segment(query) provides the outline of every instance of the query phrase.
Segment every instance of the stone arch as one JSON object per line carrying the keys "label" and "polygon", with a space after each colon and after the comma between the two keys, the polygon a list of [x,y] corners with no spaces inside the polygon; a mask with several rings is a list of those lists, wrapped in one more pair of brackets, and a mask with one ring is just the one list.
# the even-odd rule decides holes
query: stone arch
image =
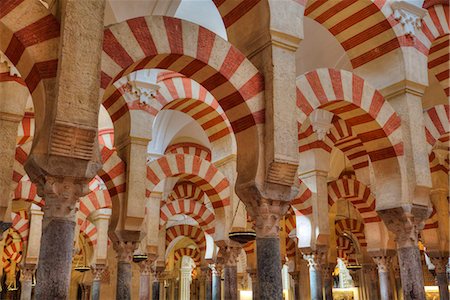
{"label": "stone arch", "polygon": [[200,203],[203,203],[203,198],[205,193],[196,185],[190,182],[186,181],[181,181],[176,184],[171,192],[168,197],[168,201],[175,201],[179,199],[186,199],[196,201]]}
{"label": "stone arch", "polygon": [[19,71],[32,96],[36,115],[37,129],[41,126],[44,118],[47,88],[43,82],[47,79],[55,78],[57,71],[60,29],[60,25],[56,18],[40,2],[29,0],[21,1],[5,0],[0,3],[0,50]]}
{"label": "stone arch", "polygon": [[448,48],[450,35],[449,7],[447,1],[446,5],[438,3],[428,3],[427,8],[428,14],[422,19],[422,27],[417,36],[418,39],[423,46],[423,51],[428,57],[428,69],[434,74],[444,90],[447,97],[450,95],[449,74],[449,66],[448,68],[449,59]]}
{"label": "stone arch", "polygon": [[[352,0],[332,1],[310,0],[300,0],[299,3],[304,6],[304,16],[308,17],[323,25],[337,40],[346,52],[354,69],[358,68],[403,46],[403,40],[399,33],[396,32],[395,26],[398,22],[389,16],[392,11],[389,6],[389,1]],[[378,37],[383,32],[383,39]]]}
{"label": "stone arch", "polygon": [[357,239],[361,247],[366,247],[367,245],[364,228],[364,223],[363,223],[358,220],[354,219],[345,219],[335,220],[335,230],[336,236],[339,236],[344,234],[345,232],[350,233]]}
{"label": "stone arch", "polygon": [[28,240],[29,228],[29,217],[27,211],[23,210],[16,212],[11,212],[12,222],[12,223],[11,227],[20,235],[22,242],[27,242]]}
{"label": "stone arch", "polygon": [[37,188],[35,184],[28,180],[24,181],[19,181],[14,193],[14,196],[13,201],[22,199],[28,202],[30,202],[39,206],[39,207],[43,207],[46,201],[39,196],[38,196],[37,192]]}
{"label": "stone arch", "polygon": [[297,245],[295,241],[290,237],[290,233],[297,230],[296,221],[296,215],[294,210],[291,205],[287,213],[284,218],[284,225],[286,244],[286,257],[289,259],[294,259],[296,252]]}
{"label": "stone arch", "polygon": [[174,251],[174,259],[175,263],[179,260],[184,256],[186,256],[191,257],[196,265],[197,266],[199,266],[201,261],[201,256],[200,252],[196,249],[188,248],[179,248]]}
{"label": "stone arch", "polygon": [[200,203],[193,200],[188,200],[181,199],[166,203],[161,207],[160,212],[160,227],[163,227],[171,217],[179,214],[183,214],[191,217],[200,224],[198,225],[207,233],[212,235],[215,231],[215,222],[216,218],[213,212],[206,207],[205,205]]}
{"label": "stone arch", "polygon": [[450,121],[450,105],[438,105],[427,110],[424,114],[424,123],[425,127],[426,139],[428,143],[428,152],[431,153],[433,147],[438,140],[445,143],[449,143]]}
{"label": "stone arch", "polygon": [[93,224],[87,219],[86,218],[82,224],[81,223],[80,230],[80,234],[85,240],[88,246],[95,247],[97,243],[97,230],[94,224]]}
{"label": "stone arch", "polygon": [[88,218],[91,213],[97,210],[104,208],[112,208],[112,203],[110,195],[108,190],[99,190],[95,191],[92,191],[87,195],[81,198],[80,198],[78,214],[79,214],[79,221],[78,219],[79,224]]}
{"label": "stone arch", "polygon": [[20,262],[23,256],[22,252],[23,250],[23,242],[20,237],[20,236],[14,229],[10,228],[7,235],[5,239],[5,244],[3,252],[2,260],[2,264],[5,272],[9,272],[11,267],[11,261],[17,262],[16,264]]}
{"label": "stone arch", "polygon": [[[120,98],[120,93],[116,92],[112,83],[132,72],[142,69],[166,69],[177,72],[198,82],[214,96],[224,111],[233,129],[239,149],[246,149],[238,152],[238,171],[243,182],[254,179],[258,165],[258,158],[260,143],[258,136],[259,124],[263,122],[264,108],[264,101],[263,97],[264,83],[263,77],[253,65],[234,47],[211,32],[197,25],[184,21],[168,17],[153,16],[137,18],[111,26],[105,30],[102,61],[101,86],[105,90],[103,103],[109,112],[115,124],[116,136],[128,136],[130,122],[126,103],[117,102]],[[185,43],[189,35],[189,43]]]}
{"label": "stone arch", "polygon": [[328,184],[328,199],[329,207],[331,207],[340,199],[347,199],[358,211],[360,213],[364,223],[380,222],[381,220],[376,211],[376,202],[375,198],[368,187],[359,181],[354,177],[343,176],[343,177]]}
{"label": "stone arch", "polygon": [[210,161],[211,161],[211,150],[204,146],[194,143],[190,143],[184,142],[186,143],[180,143],[169,145],[165,151],[165,154],[171,153],[174,154],[187,154],[194,155],[200,157],[205,160]]}
{"label": "stone arch", "polygon": [[195,242],[201,254],[206,251],[206,240],[205,235],[202,229],[198,227],[190,225],[184,224],[182,225],[177,225],[170,227],[166,229],[166,249],[170,247],[168,246],[174,241],[176,237],[180,237],[181,236],[189,238],[194,242]]}
{"label": "stone arch", "polygon": [[299,178],[299,191],[297,195],[293,201],[291,202],[291,206],[296,209],[295,210],[296,214],[301,215],[307,216],[312,214],[312,205],[310,200],[312,195],[312,193],[305,183],[303,183]]}
{"label": "stone arch", "polygon": [[351,126],[354,133],[362,142],[372,164],[373,169],[377,177],[377,196],[379,200],[378,204],[383,204],[392,201],[396,192],[395,200],[400,201],[397,193],[402,193],[402,183],[400,163],[403,159],[403,146],[401,130],[401,120],[394,110],[378,91],[370,86],[366,81],[348,71],[329,69],[319,69],[303,75],[297,78],[297,105],[300,111],[299,123],[303,123],[314,110],[320,108],[328,111],[338,116]]}
{"label": "stone arch", "polygon": [[185,154],[168,154],[148,164],[147,171],[147,189],[146,193],[148,197],[159,182],[168,177],[173,177],[185,174],[188,175],[192,175],[201,179],[203,184],[199,185],[203,191],[207,194],[216,212],[222,212],[224,206],[230,205],[230,193],[228,180],[214,165],[207,161],[196,156]]}

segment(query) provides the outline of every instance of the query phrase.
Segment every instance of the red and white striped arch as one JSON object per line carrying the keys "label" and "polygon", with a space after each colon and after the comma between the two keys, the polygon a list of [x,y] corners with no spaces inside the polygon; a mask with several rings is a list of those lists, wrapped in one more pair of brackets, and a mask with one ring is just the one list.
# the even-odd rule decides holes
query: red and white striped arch
{"label": "red and white striped arch", "polygon": [[364,223],[360,222],[359,220],[353,219],[343,219],[339,220],[335,220],[335,230],[336,236],[339,236],[344,234],[345,233],[351,233],[358,241],[361,247],[366,247],[367,245],[364,228]]}
{"label": "red and white striped arch", "polygon": [[78,222],[81,224],[88,218],[91,213],[99,209],[106,208],[112,208],[112,202],[108,190],[99,190],[90,192],[87,196],[80,198],[78,214],[79,216]]}
{"label": "red and white striped arch", "polygon": [[346,263],[351,263],[349,264],[356,262],[355,257],[354,259],[354,254],[356,254],[356,251],[352,240],[345,236],[341,235],[339,236],[338,236],[336,240],[337,248],[337,256],[342,259]]}
{"label": "red and white striped arch", "polygon": [[295,209],[295,213],[301,215],[305,215],[305,216],[313,214],[312,213],[312,204],[310,200],[312,195],[312,193],[306,185],[299,178],[299,191],[297,195],[293,201],[291,202],[291,206]]}
{"label": "red and white striped arch", "polygon": [[186,181],[182,181],[177,183],[174,187],[172,192],[170,193],[168,197],[168,201],[175,201],[179,199],[186,199],[196,201],[200,203],[203,203],[204,192],[196,185],[190,182]]}
{"label": "red and white striped arch", "polygon": [[323,141],[318,139],[317,133],[315,133],[309,119],[306,119],[303,125],[299,124],[299,132],[298,136],[299,142],[299,152],[304,152],[312,149],[319,148],[331,153],[333,147],[336,147],[344,153],[350,161],[354,170],[362,169],[369,166],[369,158],[362,142],[357,136],[353,134],[351,127],[343,120],[336,116],[334,116],[332,120],[330,131],[325,137]]}
{"label": "red and white striped arch", "polygon": [[24,243],[28,241],[29,227],[29,220],[28,213],[24,210],[20,210],[22,211],[15,212],[11,212],[12,223],[11,227],[20,235],[21,239]]}
{"label": "red and white striped arch", "polygon": [[171,153],[174,154],[188,154],[198,156],[205,160],[210,161],[211,161],[211,150],[204,146],[194,143],[190,143],[184,142],[186,143],[179,143],[168,146],[166,150],[165,149],[165,154]]}
{"label": "red and white striped arch", "polygon": [[56,77],[59,44],[60,28],[60,24],[50,11],[43,6],[39,1],[27,0],[20,1],[14,0],[4,0],[0,2],[0,51],[4,53],[15,67],[18,69],[28,88],[32,96],[34,104],[34,108],[38,116],[43,116],[46,95],[44,81]]}
{"label": "red and white striped arch", "polygon": [[28,142],[31,142],[34,135],[35,129],[35,124],[34,113],[30,112],[25,112],[25,114],[19,126],[18,131],[16,144],[20,146]]}
{"label": "red and white striped arch", "polygon": [[16,146],[15,155],[15,160],[13,166],[13,182],[18,183],[26,173],[24,169],[24,165],[29,153],[31,149],[32,143],[31,141],[19,146]]}
{"label": "red and white striped arch", "polygon": [[41,197],[37,195],[37,188],[35,184],[28,180],[26,181],[19,181],[14,193],[14,196],[13,201],[22,200],[33,203],[41,207],[43,207],[45,203],[45,200],[41,198]]}
{"label": "red and white striped arch", "polygon": [[449,160],[449,156],[448,152],[445,158],[444,156],[444,159],[438,157],[438,156],[433,150],[429,156],[430,170],[430,172],[433,173],[441,171],[445,174],[449,174],[449,169],[450,171],[449,164],[450,164]]}
{"label": "red and white striped arch", "polygon": [[434,229],[439,228],[439,217],[437,213],[436,209],[433,204],[432,208],[432,212],[428,219],[426,220],[425,225],[423,230],[430,230]]}
{"label": "red and white striped arch", "polygon": [[256,0],[213,0],[213,2],[216,6],[222,18],[225,28],[227,29],[237,22],[242,18],[249,12],[257,9],[259,4],[260,5],[268,1]]}
{"label": "red and white striped arch", "polygon": [[294,240],[289,237],[289,234],[294,230],[295,232],[296,228],[296,214],[294,210],[291,205],[288,211],[284,218],[285,226],[285,231],[286,237],[285,235],[286,243],[286,256],[290,259],[296,256],[296,248],[297,246]]}
{"label": "red and white striped arch", "polygon": [[99,144],[102,145],[106,146],[107,148],[112,149],[114,148],[114,129],[112,128],[108,128],[106,129],[102,129],[98,131],[98,136]]}
{"label": "red and white striped arch", "polygon": [[245,250],[246,255],[249,255],[255,253],[256,247],[255,248],[256,242],[254,241],[253,241],[246,243],[243,247],[244,252]]}
{"label": "red and white striped arch", "polygon": [[80,234],[84,239],[86,243],[90,246],[95,247],[97,243],[97,230],[94,224],[93,224],[87,219],[86,218],[82,224],[81,223],[80,230]]}
{"label": "red and white striped arch", "polygon": [[422,20],[422,29],[417,33],[417,38],[424,46],[428,53],[428,68],[436,77],[441,84],[447,96],[450,96],[449,69],[449,53],[448,49],[449,45],[450,24],[449,17],[450,12],[447,1],[447,5],[438,4],[427,7],[428,13]]}
{"label": "red and white striped arch", "polygon": [[156,186],[165,178],[179,176],[184,174],[188,175],[192,175],[200,179],[205,184],[197,184],[207,195],[212,204],[215,209],[223,210],[223,207],[230,204],[230,192],[228,179],[211,163],[197,156],[186,154],[168,154],[148,164],[147,171],[147,196],[149,196]]}
{"label": "red and white striped arch", "polygon": [[200,203],[193,200],[187,200],[182,199],[174,201],[163,204],[160,210],[160,227],[163,227],[172,216],[183,214],[193,218],[206,233],[211,234],[215,233],[215,217],[214,212],[208,209],[205,205]]}
{"label": "red and white striped arch", "polygon": [[201,261],[201,254],[197,249],[189,248],[179,248],[174,251],[174,259],[175,263],[180,260],[181,260],[183,256],[187,256],[192,258],[196,265],[199,266]]}
{"label": "red and white striped arch", "polygon": [[381,0],[344,0],[338,1],[316,0],[308,0],[310,1],[299,0],[301,4],[305,5],[305,10],[304,15],[323,25],[337,40],[341,45],[348,55],[352,65],[355,69],[371,61],[399,48],[408,44],[406,39],[397,35],[396,32],[401,32],[398,23],[392,16],[386,17],[385,13],[392,13],[388,8],[389,1]]}
{"label": "red and white striped arch", "polygon": [[438,105],[427,110],[424,114],[424,122],[426,137],[429,146],[428,151],[430,154],[433,148],[437,141],[445,143],[449,143],[450,123],[450,105],[446,104],[444,105]]}
{"label": "red and white striped arch", "polygon": [[354,177],[343,176],[343,177],[328,184],[328,202],[330,207],[334,205],[339,199],[345,199],[351,202],[353,206],[357,209],[364,221],[364,223],[380,222],[381,220],[376,211],[376,201],[369,188]]}
{"label": "red and white striped arch", "polygon": [[189,238],[196,243],[200,253],[204,253],[206,249],[206,240],[205,235],[202,229],[198,227],[190,225],[182,224],[184,225],[176,225],[171,227],[166,230],[166,250],[174,239],[178,237],[184,237]]}
{"label": "red and white striped arch", "polygon": [[[264,122],[264,78],[245,56],[233,46],[213,33],[197,25],[181,20],[168,17],[154,16],[136,18],[105,28],[101,71],[101,86],[104,90],[103,105],[109,112],[115,124],[128,113],[127,104],[120,101],[121,96],[112,83],[132,72],[143,69],[166,69],[177,72],[198,82],[213,95],[220,105],[228,118],[235,134],[238,145],[248,153],[254,153],[255,158],[243,160],[238,168],[256,171],[258,147],[259,147],[257,130],[260,130],[256,125]],[[123,128],[129,127],[127,118],[123,119]]]}
{"label": "red and white striped arch", "polygon": [[307,117],[317,108],[325,109],[336,115],[347,123],[362,142],[372,162],[403,155],[403,146],[400,128],[401,120],[394,110],[378,91],[373,88],[361,78],[348,71],[329,69],[316,69],[297,78],[297,105],[300,110],[299,124],[303,124]]}
{"label": "red and white striped arch", "polygon": [[[120,201],[120,199],[124,194],[126,190],[126,165],[120,158],[115,150],[112,150],[105,146],[102,146],[100,152],[102,160],[103,166],[101,170],[99,170],[98,175],[101,179],[107,188],[112,205],[115,201]],[[115,205],[119,205],[118,203]]]}
{"label": "red and white striped arch", "polygon": [[23,242],[19,234],[15,230],[10,228],[7,235],[5,239],[5,245],[3,251],[3,258],[2,256],[3,267],[6,272],[9,272],[9,268],[11,267],[11,263],[9,260],[19,263],[22,260]]}

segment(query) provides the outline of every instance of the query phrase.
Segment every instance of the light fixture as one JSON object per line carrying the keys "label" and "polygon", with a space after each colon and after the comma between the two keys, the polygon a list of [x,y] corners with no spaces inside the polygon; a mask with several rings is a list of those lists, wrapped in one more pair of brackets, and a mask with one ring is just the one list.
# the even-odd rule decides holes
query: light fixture
{"label": "light fixture", "polygon": [[85,265],[80,265],[80,262],[82,258],[82,255],[79,255],[79,259],[78,257],[77,262],[74,269],[76,271],[82,273],[86,272],[90,270],[90,267]]}
{"label": "light fixture", "polygon": [[[252,230],[238,230],[234,231],[230,231],[229,234],[229,239],[243,245],[256,239],[256,232]],[[240,202],[240,198],[237,206],[232,220],[231,227],[230,229],[233,228],[234,221],[238,211],[241,200]]]}
{"label": "light fixture", "polygon": [[145,254],[134,254],[133,257],[133,262],[138,263],[144,261],[148,259],[148,256]]}

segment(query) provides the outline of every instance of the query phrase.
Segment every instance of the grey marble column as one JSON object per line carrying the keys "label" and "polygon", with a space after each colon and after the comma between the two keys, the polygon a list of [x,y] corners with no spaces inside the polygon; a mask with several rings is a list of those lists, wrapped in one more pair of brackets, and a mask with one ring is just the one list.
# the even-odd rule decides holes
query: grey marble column
{"label": "grey marble column", "polygon": [[72,261],[75,223],[75,214],[63,214],[59,217],[52,215],[52,209],[59,210],[56,207],[58,199],[54,202],[50,204],[49,197],[46,197],[46,204],[44,207],[44,213],[39,262],[37,273],[36,296],[37,299],[67,299],[69,295],[70,274]]}
{"label": "grey marble column", "polygon": [[448,278],[446,270],[447,272],[448,257],[446,256],[429,256],[432,263],[435,267],[436,278],[436,282],[439,288],[439,290],[440,300],[449,300],[449,294],[448,285],[449,285]]}
{"label": "grey marble column", "polygon": [[91,270],[93,277],[93,279],[91,291],[91,299],[94,300],[100,300],[101,298],[100,299],[101,282],[102,276],[107,266],[103,265],[93,265],[91,266]]}
{"label": "grey marble column", "polygon": [[152,300],[159,300],[160,290],[160,283],[157,278],[157,276],[155,276],[155,277],[152,284]]}
{"label": "grey marble column", "polygon": [[212,292],[212,300],[220,300],[221,298],[221,271],[219,266],[215,265],[216,266],[213,266],[211,270],[212,282],[212,288],[211,286]]}
{"label": "grey marble column", "polygon": [[380,300],[388,300],[392,299],[393,296],[389,277],[389,273],[391,265],[391,256],[374,256],[373,259],[376,264],[377,264],[379,281]]}
{"label": "grey marble column", "polygon": [[205,299],[207,300],[211,300],[212,298],[212,278],[211,271],[208,271],[206,280],[205,285]]}
{"label": "grey marble column", "polygon": [[260,299],[282,299],[282,287],[281,264],[280,241],[278,237],[256,237],[257,250],[258,284],[259,295]]}
{"label": "grey marble column", "polygon": [[20,275],[21,289],[20,300],[31,300],[32,290],[32,280],[36,267],[35,265],[20,265]]}
{"label": "grey marble column", "polygon": [[116,299],[125,300],[131,299],[131,287],[132,273],[131,268],[132,256],[134,252],[137,247],[137,243],[129,241],[118,241],[113,244],[116,251],[118,255],[117,272],[116,295]]}
{"label": "grey marble column", "polygon": [[403,292],[404,296],[404,300],[424,300],[425,298],[424,284],[422,268],[419,249],[417,244],[411,247],[402,247],[397,249],[398,256],[401,273],[401,279]]}
{"label": "grey marble column", "polygon": [[323,253],[312,252],[310,253],[306,253],[302,256],[308,263],[309,268],[310,286],[311,300],[323,300],[323,292],[322,277],[321,262],[323,258]]}
{"label": "grey marble column", "polygon": [[323,274],[323,279],[325,298],[327,300],[333,300],[333,296],[332,292],[333,284],[332,273],[334,269],[335,264],[333,264],[329,263],[324,266],[322,270]]}
{"label": "grey marble column", "polygon": [[237,300],[238,298],[237,277],[237,266],[235,265],[226,265],[224,268],[224,299],[227,300]]}

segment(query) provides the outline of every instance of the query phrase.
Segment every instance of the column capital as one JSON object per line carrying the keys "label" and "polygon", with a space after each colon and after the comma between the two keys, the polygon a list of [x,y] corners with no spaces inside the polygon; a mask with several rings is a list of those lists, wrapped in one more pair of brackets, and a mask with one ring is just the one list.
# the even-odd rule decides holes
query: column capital
{"label": "column capital", "polygon": [[378,272],[382,272],[385,273],[389,272],[392,260],[392,256],[387,256],[387,255],[385,256],[374,256],[372,257],[377,266]]}
{"label": "column capital", "polygon": [[270,199],[261,198],[256,205],[251,206],[247,208],[247,210],[255,221],[256,234],[258,238],[279,238],[279,224],[281,219],[285,214],[289,207],[289,202],[279,201],[270,200]]}
{"label": "column capital", "polygon": [[307,261],[310,271],[312,270],[316,271],[320,271],[321,269],[322,264],[325,258],[326,252],[320,251],[312,251],[310,252],[303,252],[303,259]]}
{"label": "column capital", "polygon": [[397,248],[417,247],[419,231],[423,229],[426,220],[431,212],[431,208],[424,206],[411,204],[400,207],[377,211],[384,222],[386,226],[395,236],[395,240],[397,244]]}
{"label": "column capital", "polygon": [[121,262],[131,263],[134,251],[136,250],[138,246],[138,242],[134,241],[117,241],[113,243],[113,247],[117,254],[118,261]]}
{"label": "column capital", "polygon": [[152,272],[154,261],[155,260],[147,259],[138,263],[140,274],[142,276],[149,276]]}
{"label": "column capital", "polygon": [[36,270],[36,265],[32,264],[21,264],[19,265],[20,273],[20,280],[21,282],[26,281],[31,281],[34,274]]}
{"label": "column capital", "polygon": [[107,266],[103,264],[92,264],[91,266],[91,270],[93,277],[93,281],[101,281],[102,277],[104,273],[107,268]]}
{"label": "column capital", "polygon": [[221,250],[222,250],[223,260],[225,265],[228,266],[236,266],[237,264],[238,259],[240,252],[241,254],[242,247],[241,245],[235,242],[230,241],[228,245],[224,246]]}
{"label": "column capital", "polygon": [[448,256],[429,256],[430,259],[433,265],[435,266],[435,270],[436,274],[444,274],[446,273],[448,264],[449,258]]}
{"label": "column capital", "polygon": [[294,281],[298,281],[300,277],[300,272],[298,271],[291,271],[293,272],[289,272],[289,273]]}
{"label": "column capital", "polygon": [[334,270],[335,266],[335,264],[333,263],[324,263],[322,266],[323,271],[322,274],[325,280],[326,279],[330,279],[332,278],[332,274]]}

